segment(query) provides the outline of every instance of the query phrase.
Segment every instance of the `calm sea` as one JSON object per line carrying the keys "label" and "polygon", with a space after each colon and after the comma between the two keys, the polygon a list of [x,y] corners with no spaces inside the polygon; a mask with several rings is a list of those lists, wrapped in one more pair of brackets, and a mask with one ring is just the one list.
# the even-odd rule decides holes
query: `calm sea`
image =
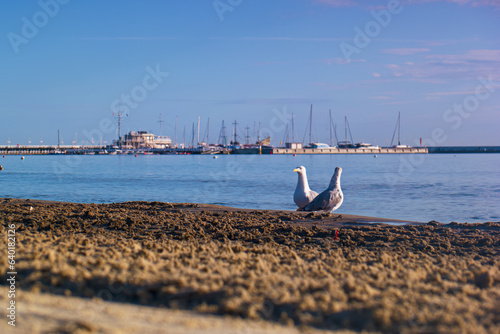
{"label": "calm sea", "polygon": [[0,197],[23,198],[90,203],[106,203],[141,200],[148,201],[187,202],[218,204],[243,208],[296,210],[293,195],[298,175],[292,171],[298,165],[306,166],[311,189],[321,192],[326,188],[336,166],[341,166],[343,171],[341,182],[345,198],[343,205],[336,212],[425,222],[435,220],[445,223],[453,221],[462,222],[500,221],[500,154],[475,154],[447,155],[431,154],[425,155],[309,155],[299,156],[243,155],[205,156],[196,155],[114,156],[26,156],[24,161],[18,156],[0,157],[0,164],[5,168],[0,173]]}

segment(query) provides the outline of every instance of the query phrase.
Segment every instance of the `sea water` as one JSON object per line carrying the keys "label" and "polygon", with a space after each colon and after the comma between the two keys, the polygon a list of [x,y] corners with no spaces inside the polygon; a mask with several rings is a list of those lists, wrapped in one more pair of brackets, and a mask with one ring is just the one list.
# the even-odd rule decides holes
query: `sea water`
{"label": "sea water", "polygon": [[88,203],[106,203],[132,201],[188,202],[225,205],[239,208],[295,210],[293,195],[297,181],[297,174],[293,172],[294,168],[301,165],[306,167],[311,189],[320,192],[327,188],[336,165],[343,168],[341,182],[345,203],[335,212],[424,222],[435,220],[445,223],[453,221],[468,222],[500,221],[500,154],[387,154],[381,155],[223,155],[188,155],[68,156],[64,155],[42,156],[27,156],[22,161],[20,156],[8,156],[0,159],[0,164],[5,168],[0,173],[0,197],[21,198]]}

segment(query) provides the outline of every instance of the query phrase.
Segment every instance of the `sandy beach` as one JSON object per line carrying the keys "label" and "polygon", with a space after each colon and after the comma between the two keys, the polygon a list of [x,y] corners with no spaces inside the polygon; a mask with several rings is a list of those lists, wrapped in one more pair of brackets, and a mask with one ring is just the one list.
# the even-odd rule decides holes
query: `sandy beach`
{"label": "sandy beach", "polygon": [[[239,209],[211,205],[152,202],[132,202],[112,204],[81,204],[24,200],[0,199],[1,234],[6,240],[8,224],[16,224],[17,327],[8,326],[5,314],[0,325],[1,333],[102,333],[156,333],[284,333],[305,332],[462,333],[500,333],[500,223],[467,224],[428,222],[413,222],[349,215]],[[6,279],[0,285],[0,302],[4,313],[8,303]],[[2,246],[0,268],[3,273],[8,272],[7,248]]]}

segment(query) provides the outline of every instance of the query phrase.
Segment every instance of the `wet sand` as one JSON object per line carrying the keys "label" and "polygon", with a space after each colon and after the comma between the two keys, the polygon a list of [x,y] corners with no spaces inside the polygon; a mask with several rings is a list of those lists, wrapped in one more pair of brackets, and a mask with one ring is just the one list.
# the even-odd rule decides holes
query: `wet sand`
{"label": "wet sand", "polygon": [[[0,199],[1,235],[7,237],[7,223],[16,223],[17,251],[16,265],[20,294],[19,325],[33,332],[62,331],[59,327],[64,321],[60,305],[51,298],[61,298],[82,312],[73,312],[71,332],[125,332],[140,325],[157,324],[167,332],[172,324],[161,319],[186,317],[190,321],[176,323],[175,332],[223,332],[214,328],[234,329],[234,333],[313,331],[329,330],[346,332],[423,333],[500,333],[500,223],[468,224],[411,223],[377,218],[335,214],[325,215],[288,211],[245,210],[211,205],[134,202],[114,204],[79,204],[22,200]],[[116,308],[118,316],[107,317],[107,323],[99,320],[104,310]],[[54,310],[51,321],[37,315],[40,309]],[[0,300],[2,305],[7,303],[5,284],[3,279]],[[4,319],[0,325],[0,331],[11,330]],[[1,260],[0,271],[7,272],[7,262]],[[0,251],[3,260],[8,256],[4,246]],[[149,315],[137,318],[136,313]]]}

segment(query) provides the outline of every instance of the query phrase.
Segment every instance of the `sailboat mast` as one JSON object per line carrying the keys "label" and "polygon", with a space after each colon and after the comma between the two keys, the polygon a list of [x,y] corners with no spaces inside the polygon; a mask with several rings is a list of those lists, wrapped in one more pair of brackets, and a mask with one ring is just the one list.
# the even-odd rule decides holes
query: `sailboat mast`
{"label": "sailboat mast", "polygon": [[223,136],[223,143],[224,147],[227,146],[227,141],[226,128],[224,123],[224,119],[222,122]]}
{"label": "sailboat mast", "polygon": [[119,111],[118,114],[118,140],[121,146],[121,111]]}
{"label": "sailboat mast", "polygon": [[174,143],[177,143],[177,134],[178,122],[178,118],[176,115],[175,126],[174,141]]}
{"label": "sailboat mast", "polygon": [[206,139],[206,143],[209,144],[209,137],[210,119],[209,117],[207,121],[206,136],[207,134]]}
{"label": "sailboat mast", "polygon": [[333,138],[332,123],[332,119],[331,108],[329,111],[329,117],[330,123],[329,121],[330,133],[330,147],[333,147]]}
{"label": "sailboat mast", "polygon": [[195,124],[193,121],[192,126],[192,133],[191,146],[192,148],[196,147],[194,146],[195,142],[194,144],[195,138]]}
{"label": "sailboat mast", "polygon": [[256,121],[254,121],[253,130],[253,135],[252,140],[255,139],[256,135]]}
{"label": "sailboat mast", "polygon": [[400,140],[400,111],[398,114],[398,145],[401,145]]}
{"label": "sailboat mast", "polygon": [[350,131],[350,126],[347,120],[347,119],[346,117],[347,130],[348,128],[350,138],[351,140],[351,145],[355,144],[354,143],[352,136],[351,129]]}
{"label": "sailboat mast", "polygon": [[223,119],[221,129],[219,137],[219,145],[222,139],[222,144],[224,147],[228,144],[227,143],[226,129],[224,120]]}
{"label": "sailboat mast", "polygon": [[283,140],[284,144],[285,143],[289,142],[289,126],[287,123],[285,129],[285,134]]}
{"label": "sailboat mast", "polygon": [[122,105],[121,99],[120,101],[118,115],[118,141],[121,148],[122,139],[121,134],[121,125],[122,113],[121,109]]}
{"label": "sailboat mast", "polygon": [[312,105],[311,103],[310,113],[309,130],[309,143],[312,143]]}
{"label": "sailboat mast", "polygon": [[260,144],[261,138],[261,123],[259,120],[259,124],[258,137],[258,141]]}
{"label": "sailboat mast", "polygon": [[295,143],[295,134],[294,119],[294,115],[292,112],[292,142]]}
{"label": "sailboat mast", "polygon": [[237,124],[238,124],[236,120],[235,121],[233,124],[234,124],[234,145],[236,145],[237,141]]}
{"label": "sailboat mast", "polygon": [[347,138],[347,116],[345,116],[345,141],[346,145],[348,141]]}
{"label": "sailboat mast", "polygon": [[197,129],[197,143],[199,146],[200,140],[200,116],[198,116]]}
{"label": "sailboat mast", "polygon": [[336,124],[332,124],[335,137],[335,139],[338,147],[339,142],[336,129]]}
{"label": "sailboat mast", "polygon": [[158,122],[160,125],[160,136],[162,136],[162,125],[164,122],[164,120],[162,118],[162,114],[160,113],[159,117]]}

